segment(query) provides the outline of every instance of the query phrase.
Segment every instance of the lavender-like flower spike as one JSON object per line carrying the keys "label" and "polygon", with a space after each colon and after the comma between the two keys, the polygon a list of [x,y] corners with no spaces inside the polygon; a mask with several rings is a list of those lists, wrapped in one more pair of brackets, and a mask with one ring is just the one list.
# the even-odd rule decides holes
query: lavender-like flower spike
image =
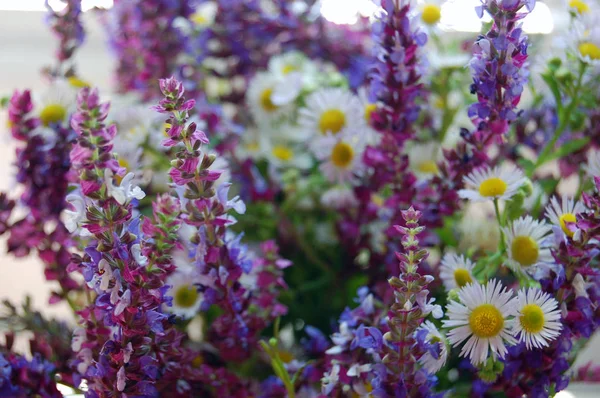
{"label": "lavender-like flower spike", "polygon": [[493,136],[500,137],[508,131],[509,124],[515,120],[517,116],[516,108],[519,102],[524,87],[528,79],[527,56],[528,39],[523,33],[520,22],[533,8],[536,0],[482,0],[482,5],[476,8],[478,13],[482,17],[484,9],[493,17],[493,26],[487,34],[478,38],[474,46],[474,56],[469,64],[473,75],[473,83],[471,87],[471,92],[477,95],[478,102],[470,106],[469,115],[477,128],[478,141],[488,144]]}
{"label": "lavender-like flower spike", "polygon": [[378,104],[378,108],[371,115],[371,122],[376,129],[383,133],[391,134],[400,145],[413,135],[412,124],[417,118],[420,109],[415,100],[421,95],[422,85],[419,81],[421,74],[421,59],[419,55],[419,48],[427,43],[427,37],[425,33],[412,26],[410,18],[411,2],[406,0],[383,0],[381,4],[385,12],[380,16],[378,21],[373,25],[373,39],[376,44],[374,52],[375,62],[371,85],[371,99]]}
{"label": "lavender-like flower spike", "polygon": [[50,27],[59,40],[59,48],[57,49],[56,56],[59,62],[62,63],[70,59],[78,47],[83,43],[85,36],[85,32],[81,20],[81,0],[62,0],[66,5],[64,9],[60,11],[54,11],[46,0],[46,7],[49,12],[48,19]]}
{"label": "lavender-like flower spike", "polygon": [[443,316],[441,306],[433,304],[434,299],[428,299],[429,291],[425,288],[434,278],[429,275],[421,275],[418,271],[419,264],[428,257],[428,252],[419,246],[418,235],[425,229],[418,224],[422,213],[411,208],[401,212],[406,226],[396,226],[397,230],[403,235],[402,240],[403,252],[396,254],[399,260],[400,272],[399,276],[390,278],[389,283],[394,292],[394,301],[388,313],[388,324],[390,331],[385,334],[384,339],[390,344],[384,346],[386,354],[383,360],[387,370],[380,387],[390,396],[427,396],[429,392],[428,378],[424,370],[420,369],[417,362],[419,355],[415,337],[415,333],[424,320],[430,313],[437,318]]}

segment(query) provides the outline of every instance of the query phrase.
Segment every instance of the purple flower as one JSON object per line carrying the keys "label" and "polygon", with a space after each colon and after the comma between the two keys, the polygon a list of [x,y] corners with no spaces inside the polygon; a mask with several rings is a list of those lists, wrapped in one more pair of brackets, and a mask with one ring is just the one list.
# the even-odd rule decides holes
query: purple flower
{"label": "purple flower", "polygon": [[357,346],[367,349],[372,349],[377,350],[382,347],[383,341],[383,336],[380,330],[374,327],[365,327],[362,323],[355,332],[355,336],[351,344],[350,348],[354,350]]}

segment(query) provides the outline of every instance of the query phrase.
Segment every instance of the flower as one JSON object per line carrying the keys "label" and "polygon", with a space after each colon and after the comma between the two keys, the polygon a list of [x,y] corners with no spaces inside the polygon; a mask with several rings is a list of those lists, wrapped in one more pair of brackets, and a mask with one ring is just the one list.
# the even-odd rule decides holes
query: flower
{"label": "flower", "polygon": [[544,222],[535,220],[530,216],[525,216],[515,220],[510,226],[502,228],[506,238],[507,253],[508,255],[508,265],[514,272],[521,272],[526,271],[533,274],[539,265],[552,263],[553,261],[550,251],[550,245],[546,241],[546,237],[552,228]]}
{"label": "flower", "polygon": [[292,79],[296,73],[301,79],[302,85],[311,85],[315,83],[315,78],[318,72],[315,64],[301,52],[295,51],[290,51],[283,54],[271,57],[268,64],[269,71],[275,76],[283,80],[284,79],[292,77]]}
{"label": "flower", "polygon": [[516,300],[517,313],[514,322],[513,330],[515,337],[519,337],[520,342],[524,341],[528,349],[537,348],[539,349],[549,345],[548,343],[558,337],[562,328],[561,320],[561,314],[559,309],[557,300],[552,297],[548,294],[536,288],[530,288],[527,290],[523,289],[519,291]]}
{"label": "flower", "polygon": [[339,381],[340,365],[335,364],[329,373],[326,372],[321,380],[322,384],[322,394],[328,396],[332,391]]}
{"label": "flower", "polygon": [[500,168],[496,167],[492,169],[486,167],[477,169],[463,178],[465,185],[472,187],[469,189],[462,189],[458,192],[460,197],[474,201],[483,201],[493,199],[502,199],[507,200],[511,198],[525,181],[522,171],[520,169],[513,167]]}
{"label": "flower", "polygon": [[562,206],[556,197],[552,197],[550,203],[546,208],[545,215],[553,224],[560,227],[564,233],[570,237],[573,237],[574,233],[568,226],[573,225],[576,221],[576,214],[583,211],[584,207],[580,202],[576,202],[571,198],[564,196],[561,198]]}
{"label": "flower", "polygon": [[578,15],[582,15],[587,13],[590,12],[590,6],[587,1],[581,0],[565,0],[565,2],[571,13]]}
{"label": "flower", "polygon": [[330,181],[340,184],[348,182],[354,181],[356,176],[361,174],[364,165],[362,161],[362,153],[364,146],[358,136],[347,132],[339,134],[333,135],[329,132],[325,137],[321,137],[315,140],[314,150],[317,159],[321,161],[320,169],[325,177]]}
{"label": "flower", "polygon": [[171,312],[185,319],[193,318],[201,307],[203,300],[203,295],[195,284],[201,282],[193,270],[179,269],[169,277],[165,283],[170,287],[165,295],[172,297],[172,306],[166,307],[167,311]]}
{"label": "flower", "polygon": [[594,150],[589,152],[588,157],[588,162],[585,168],[587,173],[590,178],[596,177],[600,177],[600,150]]}
{"label": "flower", "polygon": [[600,14],[597,9],[591,12],[587,12],[578,16],[573,23],[573,28],[574,32],[572,32],[573,41],[572,46],[577,57],[584,62],[596,66],[600,66]]}
{"label": "flower", "polygon": [[427,142],[429,143],[417,144],[407,147],[407,152],[408,154],[410,167],[414,174],[421,180],[426,180],[433,177],[439,173],[438,163],[443,159],[441,149],[438,143],[434,142]]}
{"label": "flower", "polygon": [[[65,226],[70,233],[73,233],[79,229],[82,222],[86,221],[86,207],[84,199],[80,196],[75,194],[70,194],[66,196],[66,201],[73,206],[74,210],[66,209],[63,212],[64,218],[64,222]],[[81,229],[80,233],[84,234],[88,231],[85,229]]]}
{"label": "flower", "polygon": [[339,88],[323,88],[313,93],[306,98],[306,106],[300,110],[298,123],[303,127],[307,136],[312,136],[316,134],[325,135],[337,135],[341,133],[345,133],[349,130],[360,129],[364,124],[363,113],[359,101],[352,93],[345,89]]}
{"label": "flower", "polygon": [[286,116],[290,110],[289,104],[295,99],[300,92],[301,88],[301,82],[295,74],[295,79],[290,79],[286,82],[269,73],[262,72],[257,74],[250,83],[247,92],[246,101],[257,124],[266,124],[280,120]]}
{"label": "flower", "polygon": [[35,107],[41,122],[44,126],[48,126],[52,124],[62,124],[67,121],[67,117],[75,110],[76,98],[77,93],[66,80],[56,79],[35,102]]}
{"label": "flower", "polygon": [[303,170],[309,168],[313,165],[313,161],[308,153],[300,147],[289,140],[281,139],[274,139],[272,140],[263,140],[263,146],[264,156],[269,162],[269,166],[275,169],[282,169],[295,168]]}
{"label": "flower", "polygon": [[122,205],[134,198],[140,200],[146,196],[139,186],[132,186],[132,181],[134,177],[134,173],[128,173],[122,180],[119,186],[115,186],[112,181],[113,177],[113,171],[107,168],[104,172],[104,177],[107,189],[107,194],[115,199],[118,203]]}
{"label": "flower", "polygon": [[460,356],[469,357],[473,365],[485,362],[490,352],[494,356],[504,357],[507,352],[505,343],[512,344],[516,342],[510,331],[509,317],[514,315],[515,311],[512,292],[507,290],[499,281],[493,279],[485,285],[469,284],[457,291],[460,302],[452,301],[448,304],[446,313],[449,319],[443,321],[443,326],[451,329],[447,335],[449,341],[453,346],[457,346],[466,341],[460,352]]}
{"label": "flower", "polygon": [[458,255],[453,253],[446,253],[442,260],[440,268],[440,275],[447,291],[458,288],[461,288],[471,283],[478,283],[472,273],[474,266],[470,259],[466,258],[462,255]]}
{"label": "flower", "polygon": [[500,242],[500,233],[493,209],[490,202],[476,202],[467,204],[463,213],[463,217],[458,226],[460,234],[459,246],[458,247],[460,251],[465,252],[474,249],[480,250],[484,252],[493,252],[497,250]]}
{"label": "flower", "polygon": [[428,345],[428,347],[425,351],[424,354],[419,357],[418,362],[431,374],[437,373],[446,362],[448,355],[448,349],[446,339],[431,321],[426,320],[415,332],[416,340],[423,345]]}

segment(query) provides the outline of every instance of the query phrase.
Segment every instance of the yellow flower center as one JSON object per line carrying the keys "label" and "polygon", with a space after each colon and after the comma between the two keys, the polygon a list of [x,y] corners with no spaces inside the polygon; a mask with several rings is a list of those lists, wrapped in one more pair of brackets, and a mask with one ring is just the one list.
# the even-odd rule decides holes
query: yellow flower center
{"label": "yellow flower center", "polygon": [[252,141],[253,142],[248,142],[245,146],[248,151],[254,152],[259,150],[260,148],[258,142]]}
{"label": "yellow flower center", "polygon": [[364,117],[367,124],[370,124],[371,123],[371,119],[373,112],[377,109],[377,105],[375,104],[369,104],[365,106]]}
{"label": "yellow flower center", "polygon": [[197,368],[201,366],[204,362],[204,360],[202,356],[201,355],[197,355],[192,361],[192,366]]}
{"label": "yellow flower center", "polygon": [[123,158],[119,158],[118,161],[119,165],[124,168],[128,170],[129,170],[130,166],[130,165],[127,159]]}
{"label": "yellow flower center", "polygon": [[299,69],[295,66],[290,64],[286,64],[288,65],[283,66],[282,71],[283,75],[286,75],[290,73],[298,70]]}
{"label": "yellow flower center", "polygon": [[469,325],[471,330],[474,335],[480,338],[490,338],[498,335],[504,326],[504,319],[500,311],[492,304],[482,304],[473,310],[469,317]]}
{"label": "yellow flower center", "polygon": [[569,3],[569,7],[572,8],[576,9],[579,14],[581,14],[585,13],[589,11],[589,7],[588,4],[583,1],[579,0],[571,0]]}
{"label": "yellow flower center", "polygon": [[331,154],[331,160],[334,165],[341,168],[345,168],[349,166],[353,160],[354,154],[353,148],[348,144],[344,142],[338,142],[333,148]]}
{"label": "yellow flower center", "polygon": [[419,163],[417,166],[417,170],[423,173],[430,174],[437,174],[439,170],[437,164],[433,161],[426,161]]}
{"label": "yellow flower center", "polygon": [[346,118],[344,113],[341,110],[333,108],[335,109],[329,109],[322,113],[319,123],[319,127],[322,134],[326,134],[328,132],[335,134],[342,130],[346,123]]}
{"label": "yellow flower center", "polygon": [[579,49],[580,53],[583,57],[589,56],[592,60],[600,60],[600,47],[590,42],[584,42],[579,45]]}
{"label": "yellow flower center", "polygon": [[468,270],[461,268],[454,270],[454,278],[457,285],[457,286],[461,288],[468,284],[472,283],[473,281],[471,276]]}
{"label": "yellow flower center", "polygon": [[75,76],[72,76],[67,78],[68,82],[72,87],[77,88],[81,88],[90,87],[90,84],[87,82]]}
{"label": "yellow flower center", "polygon": [[200,11],[196,11],[190,18],[190,19],[194,24],[202,26],[206,24],[208,21],[208,20]]}
{"label": "yellow flower center", "polygon": [[272,150],[272,154],[278,159],[284,161],[288,161],[292,159],[294,154],[292,150],[290,148],[283,146],[274,146]]}
{"label": "yellow flower center", "polygon": [[539,253],[539,248],[537,243],[534,239],[529,236],[516,236],[512,243],[512,257],[520,264],[525,267],[530,266],[536,263],[538,259]]}
{"label": "yellow flower center", "polygon": [[263,91],[260,96],[260,103],[263,109],[268,112],[272,112],[276,110],[278,107],[272,102],[271,97],[273,90],[272,88],[268,88]]}
{"label": "yellow flower center", "polygon": [[165,122],[162,127],[163,135],[168,138],[169,137],[170,137],[168,132],[169,131],[167,130],[171,128],[171,124],[167,122]]}
{"label": "yellow flower center", "polygon": [[479,187],[479,192],[481,196],[486,197],[495,197],[500,196],[504,194],[507,188],[507,184],[501,179],[496,177],[492,177],[482,182]]}
{"label": "yellow flower center", "polygon": [[196,288],[192,285],[182,285],[177,288],[173,297],[174,303],[177,306],[181,308],[189,308],[195,305],[198,298],[198,292]]}
{"label": "yellow flower center", "polygon": [[440,20],[441,16],[441,10],[439,6],[432,4],[426,4],[423,8],[421,17],[423,22],[429,25],[434,25]]}
{"label": "yellow flower center", "polygon": [[561,215],[559,219],[561,228],[569,237],[572,237],[575,233],[568,229],[566,224],[567,222],[572,223],[576,222],[576,217],[574,214],[570,213],[566,213],[562,215]]}
{"label": "yellow flower center", "polygon": [[521,326],[526,332],[531,333],[539,333],[543,329],[545,320],[543,311],[539,305],[533,304],[526,304],[521,310],[521,314],[519,319]]}
{"label": "yellow flower center", "polygon": [[40,119],[42,123],[46,126],[52,123],[57,123],[61,122],[65,119],[67,112],[64,106],[60,104],[50,104],[44,107],[40,113]]}
{"label": "yellow flower center", "polygon": [[383,207],[384,203],[385,205],[385,200],[381,195],[377,194],[372,194],[371,199],[373,203],[379,207]]}

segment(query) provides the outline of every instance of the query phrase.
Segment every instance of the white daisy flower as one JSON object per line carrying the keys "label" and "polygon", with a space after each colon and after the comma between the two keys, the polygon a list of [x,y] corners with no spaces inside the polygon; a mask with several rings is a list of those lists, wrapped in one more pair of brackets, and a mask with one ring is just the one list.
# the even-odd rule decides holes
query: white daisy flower
{"label": "white daisy flower", "polygon": [[271,73],[283,80],[296,74],[300,77],[303,86],[315,84],[315,82],[318,71],[316,66],[312,60],[311,60],[302,53],[297,51],[291,51],[280,55],[274,56],[269,60],[268,68]]}
{"label": "white daisy flower", "polygon": [[415,144],[407,148],[410,168],[419,180],[427,180],[433,177],[439,173],[438,163],[442,160],[442,152],[438,143],[434,142],[427,142],[429,143]]}
{"label": "white daisy flower", "polygon": [[551,231],[551,227],[543,221],[534,220],[531,216],[526,216],[515,220],[510,226],[502,228],[506,238],[507,253],[508,255],[508,266],[515,272],[526,272],[533,274],[540,265],[549,264],[553,263],[553,258],[550,252],[551,241],[546,237]]}
{"label": "white daisy flower", "polygon": [[321,204],[327,208],[338,210],[341,209],[345,209],[354,207],[358,205],[358,200],[355,195],[353,190],[346,186],[336,186],[327,190],[321,197]]}
{"label": "white daisy flower", "polygon": [[466,252],[474,249],[486,252],[492,252],[497,251],[500,241],[500,233],[494,211],[493,206],[491,202],[478,202],[474,203],[468,203],[463,213],[463,217],[458,226],[460,237],[458,249],[462,252]]}
{"label": "white daisy flower", "polygon": [[572,44],[573,50],[578,58],[589,65],[600,66],[600,10],[591,10],[580,15],[573,22],[573,32],[571,37],[574,39]]}
{"label": "white daisy flower", "polygon": [[550,203],[546,208],[545,215],[550,221],[553,224],[560,227],[564,233],[570,237],[573,237],[575,231],[572,231],[568,228],[566,223],[576,223],[576,214],[581,212],[584,210],[584,206],[580,203],[575,201],[571,198],[563,196],[560,201],[556,197],[552,197]]}
{"label": "white daisy flower", "polygon": [[561,315],[557,300],[539,289],[530,287],[527,291],[523,290],[519,290],[516,300],[517,313],[514,321],[513,332],[520,342],[525,341],[527,349],[537,348],[538,349],[548,346],[550,341],[555,340],[558,336],[562,327],[561,320]]}
{"label": "white daisy flower", "polygon": [[447,291],[454,289],[461,288],[471,283],[478,283],[472,272],[475,265],[470,259],[466,258],[462,255],[458,255],[454,253],[446,253],[441,261],[440,272],[440,276]]}
{"label": "white daisy flower", "polygon": [[194,271],[183,269],[177,269],[174,273],[169,276],[166,282],[169,287],[166,295],[173,298],[171,307],[166,307],[166,310],[179,316],[186,319],[193,318],[201,307],[203,300],[203,294],[200,292],[195,284],[200,282]]}
{"label": "white daisy flower", "polygon": [[67,80],[60,79],[56,79],[39,98],[34,98],[35,102],[34,107],[40,120],[45,127],[51,124],[63,123],[64,124],[69,122],[68,118],[71,113],[75,111],[76,107],[76,101],[77,91],[71,86]]}
{"label": "white daisy flower", "polygon": [[216,3],[211,2],[207,2],[201,4],[195,9],[193,13],[189,18],[190,21],[193,22],[194,26],[200,29],[205,29],[213,24],[216,16],[217,11],[217,7]]}
{"label": "white daisy flower", "polygon": [[300,148],[299,145],[293,143],[287,140],[280,140],[266,141],[263,144],[263,157],[269,161],[269,166],[276,170],[292,168],[295,168],[303,170],[311,167],[313,163],[311,156],[307,153],[305,149]]}
{"label": "white daisy flower", "polygon": [[593,150],[588,153],[588,162],[585,168],[587,173],[590,178],[596,177],[600,177],[600,150]]}
{"label": "white daisy flower", "polygon": [[297,78],[291,79],[286,83],[270,73],[262,72],[256,74],[250,83],[247,92],[246,101],[253,116],[257,124],[267,124],[280,120],[290,113],[291,108],[290,104],[297,96],[301,90],[301,80],[299,83]]}
{"label": "white daisy flower", "polygon": [[150,132],[153,124],[157,120],[156,113],[152,111],[150,105],[142,104],[128,104],[125,99],[121,101],[125,104],[116,107],[110,113],[108,118],[110,123],[115,123],[118,132],[115,138],[115,149],[119,150],[126,146],[129,151],[137,149],[144,143]]}
{"label": "white daisy flower", "polygon": [[472,364],[476,365],[486,361],[490,353],[503,359],[507,352],[506,344],[513,345],[516,341],[511,334],[509,317],[515,315],[515,307],[512,291],[508,291],[499,281],[493,279],[485,285],[469,284],[459,290],[458,295],[460,302],[452,301],[448,304],[446,313],[449,319],[443,321],[444,327],[452,329],[447,333],[448,341],[455,347],[466,341],[460,352],[460,356],[469,357]]}
{"label": "white daisy flower", "polygon": [[316,134],[324,136],[328,134],[335,135],[346,132],[350,129],[358,130],[364,126],[364,119],[359,100],[348,90],[341,88],[324,88],[313,93],[306,98],[306,106],[300,110],[298,121],[305,131],[307,136],[312,136]]}
{"label": "white daisy flower", "polygon": [[334,135],[330,134],[315,140],[314,150],[316,158],[321,162],[320,169],[323,174],[329,181],[340,184],[354,181],[357,175],[360,175],[364,167],[362,160],[362,153],[364,149],[364,144],[359,140],[358,136],[346,133],[341,133]]}
{"label": "white daisy flower", "polygon": [[477,169],[463,179],[466,186],[471,187],[467,189],[463,189],[458,192],[460,197],[466,199],[473,201],[481,201],[497,199],[501,199],[508,200],[514,195],[525,181],[524,175],[521,170],[512,166],[502,168],[496,167],[492,169],[488,168],[483,168]]}
{"label": "white daisy flower", "polygon": [[446,339],[439,331],[433,323],[427,320],[419,327],[415,333],[419,333],[422,332],[427,333],[425,339],[430,344],[438,344],[439,348],[438,356],[437,358],[429,351],[426,352],[417,360],[425,370],[431,374],[437,373],[446,362],[448,355],[448,349]]}

